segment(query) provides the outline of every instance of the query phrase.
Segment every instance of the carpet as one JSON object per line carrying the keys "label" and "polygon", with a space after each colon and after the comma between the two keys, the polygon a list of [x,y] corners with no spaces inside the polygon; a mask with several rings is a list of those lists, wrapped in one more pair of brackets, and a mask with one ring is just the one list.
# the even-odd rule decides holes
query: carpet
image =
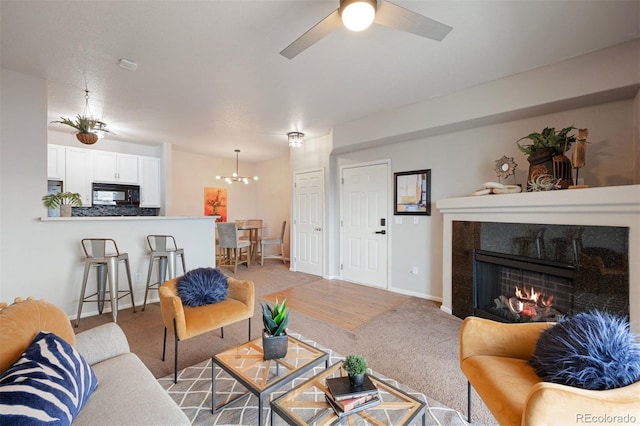
{"label": "carpet", "polygon": [[340,304],[340,300],[358,300],[362,298],[362,285],[338,281],[319,280],[314,282],[303,284],[260,296],[260,299],[273,303],[277,297],[279,301],[286,299],[288,307],[310,317],[336,326],[348,331],[352,331],[377,317],[384,315],[410,299],[410,296],[390,292],[382,289],[367,287],[367,301],[358,306],[353,304]]}
{"label": "carpet", "polygon": [[[211,391],[212,387],[211,358],[182,370],[178,373],[178,384],[173,384],[173,374],[158,380],[161,385],[181,408],[194,425],[243,425],[250,426],[257,425],[258,400],[253,394],[248,398],[242,398],[215,414],[211,414]],[[373,372],[374,375],[401,389],[426,403],[426,425],[466,425],[465,417],[457,411],[444,405],[381,374]],[[221,370],[217,368],[217,404],[220,405],[237,397],[247,391],[238,382]],[[271,394],[271,399],[275,399],[282,394],[324,370],[324,363]],[[321,349],[329,354],[329,366],[343,359],[342,355],[294,332],[289,330],[289,334],[312,346]],[[264,413],[265,425],[269,424],[269,404],[265,401]],[[275,425],[284,425],[284,421],[275,416]],[[420,424],[421,419],[417,419],[415,424]],[[358,421],[363,421],[359,416]]]}

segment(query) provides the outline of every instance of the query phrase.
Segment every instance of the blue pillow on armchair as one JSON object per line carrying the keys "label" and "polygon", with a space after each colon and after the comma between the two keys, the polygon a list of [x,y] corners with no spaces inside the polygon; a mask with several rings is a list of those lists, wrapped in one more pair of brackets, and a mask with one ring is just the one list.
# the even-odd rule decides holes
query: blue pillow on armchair
{"label": "blue pillow on armchair", "polygon": [[177,280],[176,287],[178,294],[184,305],[192,307],[200,306],[215,303],[226,299],[228,291],[228,286],[227,277],[216,268],[199,268],[188,272]]}
{"label": "blue pillow on armchair", "polygon": [[563,318],[554,326],[542,332],[536,346],[533,357],[528,361],[539,377],[545,381],[592,390],[605,390],[627,386],[640,380],[640,343],[631,331],[628,319],[604,312],[593,311],[586,313],[580,313],[570,318]]}

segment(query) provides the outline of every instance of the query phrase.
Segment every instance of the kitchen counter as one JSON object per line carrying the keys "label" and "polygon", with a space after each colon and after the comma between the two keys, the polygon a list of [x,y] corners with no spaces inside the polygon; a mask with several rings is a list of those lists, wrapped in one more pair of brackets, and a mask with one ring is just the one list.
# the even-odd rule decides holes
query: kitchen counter
{"label": "kitchen counter", "polygon": [[73,216],[71,217],[41,217],[40,220],[44,222],[58,222],[71,221],[75,222],[80,221],[111,221],[134,220],[150,221],[167,220],[211,220],[215,221],[218,216]]}
{"label": "kitchen counter", "polygon": [[[187,270],[203,267],[215,267],[215,217],[211,216],[74,216],[70,217],[36,217],[39,241],[33,241],[46,250],[46,255],[40,256],[37,265],[43,272],[42,282],[47,282],[37,296],[43,298],[60,307],[69,315],[70,319],[75,319],[79,294],[83,277],[85,255],[80,240],[87,238],[109,238],[115,240],[120,251],[129,255],[136,305],[141,306],[144,299],[147,275],[149,267],[149,250],[147,242],[147,235],[172,235],[175,239],[177,246],[184,249]],[[97,304],[86,304],[82,314],[86,316],[97,314]],[[91,271],[87,292],[95,291],[95,271]],[[119,271],[119,284],[121,288],[126,287],[126,275],[120,266]],[[150,291],[148,304],[158,301],[158,291]],[[122,310],[130,305],[130,298],[123,298],[119,305]],[[176,272],[182,276],[182,268],[179,264]],[[110,311],[106,303],[105,311]],[[154,273],[154,282],[158,274]]]}

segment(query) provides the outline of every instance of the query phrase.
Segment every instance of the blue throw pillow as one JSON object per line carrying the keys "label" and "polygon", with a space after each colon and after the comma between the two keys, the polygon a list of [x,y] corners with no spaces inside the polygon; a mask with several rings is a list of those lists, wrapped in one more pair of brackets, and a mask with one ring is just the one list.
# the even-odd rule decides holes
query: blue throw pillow
{"label": "blue throw pillow", "polygon": [[542,332],[533,355],[529,362],[539,377],[546,381],[592,390],[605,390],[627,386],[640,380],[640,343],[630,330],[630,325],[627,319],[606,312],[594,311],[587,313],[580,313],[571,318],[563,318],[554,326]]}
{"label": "blue throw pillow", "polygon": [[0,424],[25,425],[40,425],[45,424],[70,425],[99,383],[92,369],[80,354],[67,342],[52,333],[40,332],[19,359],[0,376]]}
{"label": "blue throw pillow", "polygon": [[215,303],[226,299],[228,290],[227,277],[217,269],[213,268],[199,268],[188,272],[177,280],[176,287],[179,295],[184,305],[195,307]]}

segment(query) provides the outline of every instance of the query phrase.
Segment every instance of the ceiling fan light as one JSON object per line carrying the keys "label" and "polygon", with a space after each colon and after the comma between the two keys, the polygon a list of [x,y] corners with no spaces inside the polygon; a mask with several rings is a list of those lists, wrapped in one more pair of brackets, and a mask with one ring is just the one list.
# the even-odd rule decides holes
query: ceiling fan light
{"label": "ceiling fan light", "polygon": [[369,27],[375,18],[376,8],[376,0],[343,0],[340,5],[340,14],[344,25],[351,31],[361,31]]}

